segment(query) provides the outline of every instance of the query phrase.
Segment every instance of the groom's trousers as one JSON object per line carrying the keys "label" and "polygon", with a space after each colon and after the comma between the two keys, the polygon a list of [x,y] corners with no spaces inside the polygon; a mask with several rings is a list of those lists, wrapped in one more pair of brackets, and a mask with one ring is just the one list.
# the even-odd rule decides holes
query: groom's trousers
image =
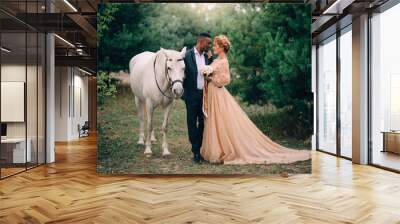
{"label": "groom's trousers", "polygon": [[200,154],[200,149],[202,144],[204,125],[204,118],[202,110],[202,99],[203,97],[202,90],[197,90],[195,95],[190,99],[186,99],[185,101],[187,113],[187,123],[189,138],[189,140],[192,146],[192,150],[193,154]]}

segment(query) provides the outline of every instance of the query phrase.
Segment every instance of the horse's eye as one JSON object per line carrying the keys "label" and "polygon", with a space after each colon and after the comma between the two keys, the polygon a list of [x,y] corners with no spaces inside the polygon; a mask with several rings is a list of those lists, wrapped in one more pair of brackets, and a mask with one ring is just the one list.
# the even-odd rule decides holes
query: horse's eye
{"label": "horse's eye", "polygon": [[171,67],[168,67],[168,70],[171,70]]}
{"label": "horse's eye", "polygon": [[168,59],[168,61],[172,61],[172,59]]}

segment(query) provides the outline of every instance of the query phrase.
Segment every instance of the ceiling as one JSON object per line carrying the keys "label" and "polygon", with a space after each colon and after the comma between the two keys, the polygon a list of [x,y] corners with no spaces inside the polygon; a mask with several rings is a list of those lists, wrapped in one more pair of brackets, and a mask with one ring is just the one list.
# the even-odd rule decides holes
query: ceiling
{"label": "ceiling", "polygon": [[[37,47],[28,43],[27,51],[25,53],[25,31],[37,33],[50,32],[57,34],[55,38],[55,43],[56,65],[63,65],[78,66],[86,68],[91,71],[96,71],[96,10],[100,0],[47,0],[47,6],[45,0],[0,0],[0,21],[2,33],[2,45],[13,50],[7,54],[9,60],[21,58],[26,54],[30,59],[36,53]],[[28,34],[28,42],[31,36]]]}
{"label": "ceiling", "polygon": [[373,12],[379,7],[389,0],[311,0],[310,2],[313,6],[312,29],[311,27],[312,32],[313,42],[315,43],[322,39],[323,39],[335,32],[336,32],[336,29],[340,29],[352,23],[352,18],[364,13]]}

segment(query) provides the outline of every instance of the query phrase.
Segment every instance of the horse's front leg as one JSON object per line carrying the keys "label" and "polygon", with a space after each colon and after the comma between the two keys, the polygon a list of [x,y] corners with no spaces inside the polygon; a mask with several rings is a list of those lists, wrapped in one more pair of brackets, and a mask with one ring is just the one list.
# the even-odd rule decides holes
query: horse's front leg
{"label": "horse's front leg", "polygon": [[164,115],[162,127],[162,147],[163,151],[162,156],[165,158],[169,156],[170,154],[169,150],[168,149],[167,134],[168,126],[168,122],[171,109],[173,105],[173,102],[172,102],[166,106],[164,110]]}
{"label": "horse's front leg", "polygon": [[151,135],[151,142],[156,142],[157,140],[155,136],[155,132],[156,131],[152,130]]}
{"label": "horse's front leg", "polygon": [[145,130],[144,126],[145,120],[145,106],[143,102],[139,100],[139,98],[135,96],[135,101],[136,107],[138,111],[140,127],[139,125],[139,138],[137,144],[139,145],[143,145],[145,144],[144,140],[145,136]]}
{"label": "horse's front leg", "polygon": [[146,100],[145,104],[146,110],[145,109],[146,115],[147,125],[146,136],[145,149],[144,153],[146,156],[147,157],[151,157],[152,153],[151,146],[151,134],[153,131],[153,123],[152,119],[153,115],[154,107],[151,101],[150,100]]}

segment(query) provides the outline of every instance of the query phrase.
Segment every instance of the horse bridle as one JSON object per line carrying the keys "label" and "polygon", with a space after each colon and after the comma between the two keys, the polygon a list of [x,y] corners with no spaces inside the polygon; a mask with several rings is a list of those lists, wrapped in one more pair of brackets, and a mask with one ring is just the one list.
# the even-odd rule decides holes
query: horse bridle
{"label": "horse bridle", "polygon": [[[172,61],[172,59],[168,58],[166,54],[164,52],[165,58],[166,56],[165,67],[165,75],[167,80],[169,84],[169,86],[166,91],[167,91],[172,88],[175,83],[179,83],[179,82],[183,84],[183,80],[175,79],[177,80],[172,80],[169,75],[168,70],[167,60],[168,61]],[[162,94],[163,95],[168,98],[173,98],[173,97],[166,95],[164,91],[162,91],[159,85],[157,80],[156,67],[156,63],[158,55],[158,52],[154,60],[154,71],[155,81],[157,86],[159,90]],[[181,61],[184,59],[179,59],[176,61]]]}

